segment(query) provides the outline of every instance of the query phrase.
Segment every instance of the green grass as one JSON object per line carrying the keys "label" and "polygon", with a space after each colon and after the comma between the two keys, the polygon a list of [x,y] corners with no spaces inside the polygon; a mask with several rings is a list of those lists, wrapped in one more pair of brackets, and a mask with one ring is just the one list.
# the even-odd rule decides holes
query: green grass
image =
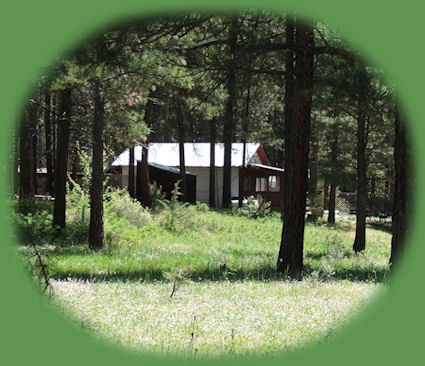
{"label": "green grass", "polygon": [[[46,262],[52,281],[53,297],[57,305],[81,324],[82,329],[99,334],[116,344],[141,350],[179,357],[238,356],[294,350],[308,343],[319,343],[325,340],[346,320],[358,312],[377,289],[384,288],[388,277],[391,235],[387,225],[368,225],[366,251],[358,256],[351,250],[356,227],[352,217],[342,217],[335,226],[306,224],[304,255],[305,272],[302,281],[293,281],[275,272],[282,227],[280,216],[276,214],[262,219],[253,219],[221,210],[214,211],[197,206],[187,207],[176,216],[176,225],[167,225],[168,216],[160,211],[150,215],[139,208],[126,212],[140,213],[135,219],[136,226],[107,206],[105,213],[105,248],[98,252],[89,251],[87,241],[88,222],[78,222],[78,215],[71,208],[67,229],[60,234],[49,228],[52,216],[43,209],[29,218],[18,215],[17,220],[25,231],[21,237],[22,243],[34,243]],[[20,245],[21,253],[30,255],[33,249],[30,245]],[[120,206],[120,210],[125,212],[128,202]]]}
{"label": "green grass", "polygon": [[167,283],[137,283],[131,282],[97,283],[78,281],[60,281],[53,284],[56,304],[80,324],[83,329],[101,336],[114,344],[146,352],[150,351],[166,356],[196,358],[210,356],[246,356],[296,350],[306,344],[317,344],[326,340],[343,324],[356,315],[381,285],[343,281],[322,282],[314,280],[302,281],[254,281],[184,282],[170,300],[172,285]]}
{"label": "green grass", "polygon": [[[48,256],[48,264],[53,278],[60,279],[68,278],[98,280],[139,280],[148,281],[165,279],[164,274],[183,269],[191,280],[233,280],[252,279],[257,280],[276,279],[275,269],[277,254],[279,249],[282,224],[278,215],[267,218],[254,220],[220,211],[197,212],[193,207],[187,209],[193,211],[189,225],[176,232],[168,230],[160,224],[160,216],[154,216],[154,220],[142,228],[130,225],[124,218],[108,217],[106,221],[106,248],[99,252],[89,252],[87,243],[76,245],[67,245],[66,241],[53,246],[46,245],[41,248]],[[367,227],[367,247],[366,252],[356,256],[351,249],[354,238],[354,224],[350,221],[342,221],[334,226],[321,225],[317,226],[307,224],[305,232],[305,241],[304,260],[306,273],[325,278],[383,281],[389,272],[388,262],[391,236],[387,231]]]}

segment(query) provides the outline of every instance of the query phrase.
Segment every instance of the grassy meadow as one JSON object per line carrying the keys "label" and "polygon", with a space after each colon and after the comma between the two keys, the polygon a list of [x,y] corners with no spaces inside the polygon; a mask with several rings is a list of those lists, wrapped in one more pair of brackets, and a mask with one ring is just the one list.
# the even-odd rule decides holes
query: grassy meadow
{"label": "grassy meadow", "polygon": [[147,282],[143,283],[125,282],[89,282],[69,280],[53,282],[54,296],[65,315],[70,314],[84,330],[93,331],[113,344],[147,352],[153,351],[164,356],[196,358],[210,356],[251,356],[257,354],[274,354],[282,350],[293,351],[306,344],[318,344],[334,333],[338,327],[356,314],[382,285],[376,285],[371,283],[343,281],[321,282],[316,280],[296,281],[216,281],[184,282],[170,300],[172,286],[164,282]]}
{"label": "grassy meadow", "polygon": [[324,222],[306,225],[304,254],[305,272],[302,281],[294,281],[275,272],[282,225],[280,215],[274,214],[255,219],[235,211],[211,210],[205,205],[164,205],[152,211],[146,211],[122,192],[105,201],[105,248],[98,252],[89,251],[87,241],[87,212],[79,206],[70,206],[68,227],[60,233],[51,228],[51,206],[44,202],[30,212],[16,215],[19,249],[24,264],[35,266],[34,247],[41,256],[47,267],[54,304],[78,321],[84,329],[100,334],[115,343],[144,351],[148,350],[168,355],[189,357],[247,355],[297,349],[304,344],[321,342],[349,317],[358,312],[377,290],[384,287],[389,273],[388,263],[391,235],[387,225],[367,225],[367,251],[356,256],[351,248],[355,232],[355,222],[351,216],[339,216],[336,225],[330,226]]}

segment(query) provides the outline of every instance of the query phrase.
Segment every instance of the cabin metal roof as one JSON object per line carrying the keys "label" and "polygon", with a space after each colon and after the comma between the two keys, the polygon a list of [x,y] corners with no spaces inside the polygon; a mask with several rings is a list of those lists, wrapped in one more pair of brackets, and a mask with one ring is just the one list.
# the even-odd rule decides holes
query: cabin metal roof
{"label": "cabin metal roof", "polygon": [[[180,174],[180,169],[169,166],[167,166],[160,164],[149,162],[149,166],[151,166],[161,170],[169,172],[175,174]],[[186,170],[186,174],[195,176],[197,175],[187,171]]]}
{"label": "cabin metal roof", "polygon": [[[160,164],[164,166],[179,166],[179,143],[149,143],[148,163]],[[185,167],[210,167],[210,143],[184,143],[185,163]],[[243,152],[243,143],[232,143],[231,167],[237,167],[242,166]],[[223,167],[224,163],[224,143],[215,143],[215,167]],[[257,163],[257,161],[251,161],[260,146],[260,143],[246,143],[246,153],[245,164],[251,163]],[[128,166],[129,160],[129,150],[127,147],[112,164],[112,166]],[[142,146],[138,145],[134,147],[135,153],[135,165],[137,164],[137,160],[141,160],[142,156]]]}

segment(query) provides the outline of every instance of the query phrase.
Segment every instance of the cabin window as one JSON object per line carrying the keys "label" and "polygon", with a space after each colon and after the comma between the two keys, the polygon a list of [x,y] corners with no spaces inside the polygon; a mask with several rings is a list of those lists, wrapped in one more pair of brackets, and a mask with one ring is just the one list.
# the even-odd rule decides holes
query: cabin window
{"label": "cabin window", "polygon": [[246,176],[243,180],[243,187],[244,191],[253,192],[280,192],[280,176],[257,177],[251,176]]}
{"label": "cabin window", "polygon": [[263,178],[257,177],[256,180],[256,191],[259,192],[257,191],[263,192],[268,190],[268,182],[267,178]]}
{"label": "cabin window", "polygon": [[268,177],[268,181],[269,191],[272,192],[279,192],[280,190],[280,181],[278,176],[270,176]]}

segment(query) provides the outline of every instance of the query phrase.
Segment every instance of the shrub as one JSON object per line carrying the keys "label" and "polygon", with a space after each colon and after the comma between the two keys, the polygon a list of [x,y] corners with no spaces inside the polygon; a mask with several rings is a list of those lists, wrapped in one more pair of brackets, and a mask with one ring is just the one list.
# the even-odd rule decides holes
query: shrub
{"label": "shrub", "polygon": [[69,184],[67,184],[67,193],[66,197],[68,209],[68,211],[74,214],[74,216],[79,216],[81,222],[84,222],[89,216],[90,204],[88,187],[87,189],[84,185],[80,185],[72,179],[70,175],[67,176],[72,185],[72,190]]}
{"label": "shrub", "polygon": [[54,238],[56,230],[52,227],[53,215],[49,212],[45,210],[38,212],[29,212],[25,214],[24,213],[16,212],[12,214],[12,219],[18,238],[19,243],[24,245],[33,244],[39,245],[52,242]]}
{"label": "shrub", "polygon": [[88,242],[89,225],[89,221],[88,220],[84,221],[68,221],[65,230],[61,230],[61,231],[57,239],[57,243],[62,246],[69,246],[73,245],[84,244]]}
{"label": "shrub", "polygon": [[53,214],[53,202],[48,200],[21,199],[13,199],[9,204],[13,211],[21,213],[25,215],[29,213],[39,213],[43,211]]}
{"label": "shrub", "polygon": [[[71,175],[68,173],[68,179],[69,183],[67,186],[67,205],[71,214],[77,215],[80,217],[80,221],[84,221],[89,217],[90,203],[90,192],[92,168],[92,155],[80,148],[79,141],[76,141],[76,147],[82,172],[82,177],[79,183],[72,179]],[[106,158],[107,154],[104,155],[103,167],[104,171],[108,168],[108,163]],[[108,176],[104,175],[103,185],[105,190],[108,180]]]}
{"label": "shrub", "polygon": [[246,205],[239,209],[239,214],[255,219],[265,217],[270,215],[271,211],[270,207],[271,203],[267,201],[260,195],[259,194],[256,198],[253,196],[248,196]]}
{"label": "shrub", "polygon": [[169,297],[170,299],[175,295],[177,291],[183,283],[187,281],[187,280],[190,276],[191,272],[191,270],[190,266],[185,266],[187,267],[174,269],[172,271],[168,272],[164,272],[164,276],[172,285],[172,289]]}
{"label": "shrub", "polygon": [[189,203],[185,202],[180,202],[179,198],[182,194],[179,186],[180,180],[174,184],[174,188],[171,193],[171,200],[162,200],[158,201],[160,205],[161,209],[161,225],[165,227],[168,231],[176,232],[180,231],[193,225],[193,211],[188,209]]}
{"label": "shrub", "polygon": [[151,216],[148,210],[142,207],[140,203],[135,199],[131,198],[129,194],[125,189],[121,190],[117,189],[118,190],[112,190],[108,195],[105,206],[105,216],[112,214],[126,219],[128,222],[130,224],[137,227],[143,227],[149,224],[152,220]]}
{"label": "shrub", "polygon": [[200,201],[197,201],[194,207],[196,211],[201,212],[208,212],[209,210],[209,206],[207,204],[199,202]]}
{"label": "shrub", "polygon": [[166,196],[166,193],[162,191],[162,187],[160,184],[159,186],[155,180],[151,186],[150,184],[152,203],[152,206],[154,209],[158,207],[160,205],[159,201],[164,200]]}

